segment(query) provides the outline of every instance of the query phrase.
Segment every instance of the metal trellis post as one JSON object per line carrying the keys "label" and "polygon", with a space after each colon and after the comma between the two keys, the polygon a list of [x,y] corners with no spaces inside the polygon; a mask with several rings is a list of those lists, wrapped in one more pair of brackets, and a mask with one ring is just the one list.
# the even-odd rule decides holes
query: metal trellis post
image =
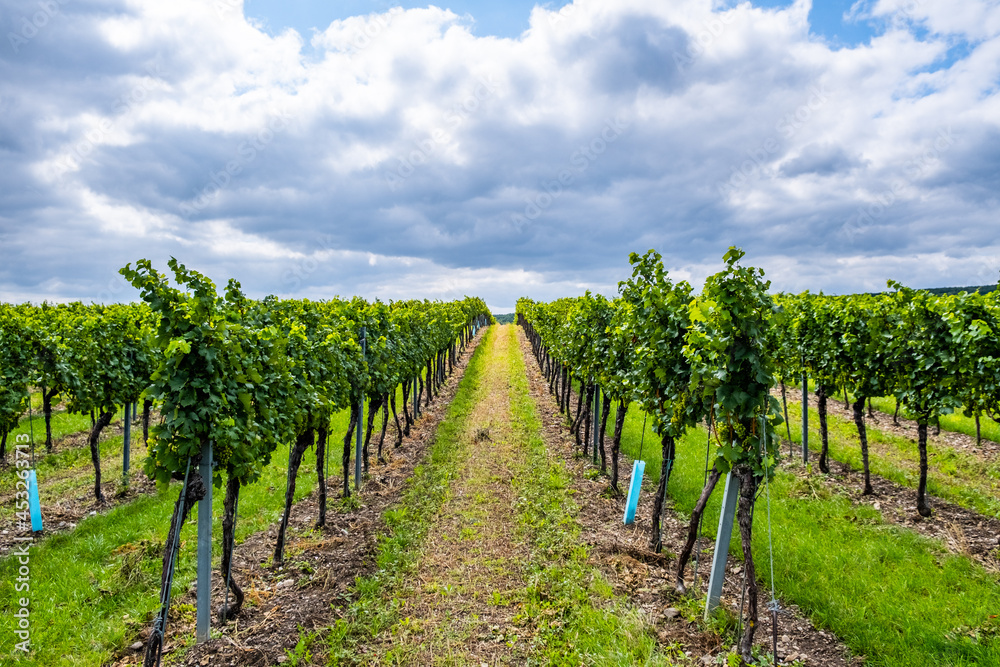
{"label": "metal trellis post", "polygon": [[802,374],[802,436],[801,441],[803,462],[808,464],[809,458],[809,452],[808,439],[809,435],[808,428],[808,375],[804,372]]}
{"label": "metal trellis post", "polygon": [[131,429],[131,417],[132,403],[126,403],[124,407],[124,424],[123,447],[123,485],[127,488],[129,475],[130,459]]}
{"label": "metal trellis post", "polygon": [[727,473],[716,543],[713,558],[704,618],[708,621],[714,608],[718,606],[724,581],[725,569],[733,527],[740,485],[739,479],[731,470]]}
{"label": "metal trellis post", "polygon": [[[359,490],[362,470],[362,454],[363,438],[362,434],[364,418],[364,388],[359,393],[358,414],[356,430],[355,465],[355,490]],[[366,327],[362,327],[360,332],[361,340],[362,355],[364,360],[366,353]]]}
{"label": "metal trellis post", "polygon": [[600,437],[599,432],[601,401],[601,390],[599,385],[595,385],[593,412],[594,416],[593,427],[593,463],[595,466],[598,462],[598,450]]}
{"label": "metal trellis post", "polygon": [[211,571],[212,537],[212,446],[210,441],[203,446],[200,471],[206,490],[204,498],[199,501],[198,513],[197,592],[196,632],[196,642],[201,643],[209,640],[211,611]]}

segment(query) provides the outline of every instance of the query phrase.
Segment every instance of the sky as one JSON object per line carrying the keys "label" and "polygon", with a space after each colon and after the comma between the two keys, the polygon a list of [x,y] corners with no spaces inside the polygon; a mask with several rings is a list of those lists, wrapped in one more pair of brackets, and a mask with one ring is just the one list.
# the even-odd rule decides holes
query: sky
{"label": "sky", "polygon": [[889,278],[916,287],[992,284],[1000,277],[1000,2],[929,0],[796,1],[626,0],[455,2],[220,0],[0,0],[0,301],[132,301],[139,296],[117,270],[146,257],[163,273],[170,256],[210,276],[221,287],[235,277],[251,297],[445,299],[481,295],[495,312],[510,312],[521,295],[544,301],[589,290],[611,296],[630,274],[629,253],[657,249],[672,278],[700,286],[733,244],[746,250],[745,263],[763,268],[775,291],[844,293],[882,290]]}

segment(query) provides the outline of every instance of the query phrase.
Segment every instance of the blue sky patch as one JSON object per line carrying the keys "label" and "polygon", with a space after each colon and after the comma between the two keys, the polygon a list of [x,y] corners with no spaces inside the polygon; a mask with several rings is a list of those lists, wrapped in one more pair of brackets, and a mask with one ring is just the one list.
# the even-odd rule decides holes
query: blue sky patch
{"label": "blue sky patch", "polygon": [[[832,48],[852,47],[869,42],[872,37],[880,33],[878,27],[871,21],[863,19],[845,18],[850,15],[852,6],[857,3],[851,0],[814,0],[809,15],[810,33],[824,39]],[[752,5],[766,8],[787,7],[794,3],[782,0],[755,0]]]}
{"label": "blue sky patch", "polygon": [[[334,3],[317,0],[245,0],[244,12],[247,17],[266,19],[269,31],[276,33],[287,27],[295,28],[308,44],[313,27],[322,31],[334,20],[385,11],[394,6],[410,9],[429,6],[427,2],[383,0],[345,0]],[[539,3],[529,0],[509,0],[502,2],[479,0],[452,0],[434,3],[435,5],[452,11],[460,16],[469,15],[473,16],[472,33],[478,36],[493,36],[515,38],[528,28],[531,10],[536,4],[551,9],[557,9],[569,3],[563,0]]]}

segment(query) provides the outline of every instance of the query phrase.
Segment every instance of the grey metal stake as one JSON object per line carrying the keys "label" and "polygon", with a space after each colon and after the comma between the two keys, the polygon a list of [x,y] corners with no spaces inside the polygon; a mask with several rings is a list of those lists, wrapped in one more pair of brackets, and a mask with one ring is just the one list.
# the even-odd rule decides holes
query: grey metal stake
{"label": "grey metal stake", "polygon": [[[364,388],[359,393],[358,415],[356,433],[355,470],[355,491],[359,490],[362,470],[362,452],[363,438],[362,436],[364,412]],[[366,354],[366,327],[362,327],[360,332],[361,338],[361,344],[363,359]]]}
{"label": "grey metal stake", "polygon": [[601,390],[599,385],[595,385],[594,401],[593,446],[593,463],[595,466],[598,462],[599,431],[600,415],[600,408],[601,404],[600,400]]}
{"label": "grey metal stake", "polygon": [[196,644],[208,641],[210,634],[211,604],[211,586],[212,524],[212,446],[210,441],[203,447],[200,471],[206,490],[206,495],[199,502],[198,514],[197,565],[197,600],[196,623]]}
{"label": "grey metal stake", "polygon": [[808,378],[807,373],[803,372],[802,375],[802,435],[801,442],[803,462],[807,464],[809,460],[808,431]]}
{"label": "grey metal stake", "polygon": [[131,403],[126,403],[124,407],[124,425],[123,448],[123,486],[128,487],[128,481],[130,462],[131,423],[131,419],[130,412],[132,408]]}
{"label": "grey metal stake", "polygon": [[733,527],[740,485],[739,479],[731,470],[727,473],[715,549],[713,557],[708,593],[704,617],[706,621],[710,619],[712,611],[718,606],[724,581],[725,569]]}

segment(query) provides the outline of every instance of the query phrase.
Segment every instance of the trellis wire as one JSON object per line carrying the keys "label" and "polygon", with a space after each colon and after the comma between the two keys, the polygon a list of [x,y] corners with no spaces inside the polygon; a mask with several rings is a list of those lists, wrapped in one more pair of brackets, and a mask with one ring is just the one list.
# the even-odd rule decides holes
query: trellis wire
{"label": "trellis wire", "polygon": [[640,445],[640,450],[638,460],[642,460],[642,454],[644,441],[644,437],[646,429],[646,421],[648,414],[644,412],[644,417],[643,428]]}
{"label": "trellis wire", "polygon": [[[778,631],[777,624],[778,614],[780,610],[780,606],[775,593],[773,536],[771,516],[769,486],[769,477],[767,468],[766,447],[764,448],[765,492],[767,507],[768,541],[769,547],[769,560],[771,584],[771,600],[767,608],[772,612],[772,630],[773,656],[774,664],[777,664],[777,637]],[[766,439],[766,431],[761,435]]]}
{"label": "trellis wire", "polygon": [[228,601],[230,589],[231,575],[233,567],[233,555],[235,544],[235,533],[238,517],[239,495],[237,492],[234,507],[234,517],[232,531],[231,541],[228,546],[229,556],[229,567],[227,572],[224,607],[223,622],[228,621],[229,609]]}
{"label": "trellis wire", "polygon": [[157,666],[161,664],[168,610],[170,605],[172,585],[176,563],[176,559],[180,544],[180,534],[182,526],[180,521],[183,517],[187,502],[186,495],[191,464],[191,459],[189,456],[179,503],[177,510],[178,521],[173,541],[170,545],[170,559],[167,579],[165,583],[165,597],[161,601],[161,611],[154,624],[149,641],[153,641],[157,634],[159,634],[159,642],[157,652]]}
{"label": "trellis wire", "polygon": [[[696,532],[694,578],[693,588],[697,590],[698,582],[698,572],[700,561],[700,537],[701,523],[704,515],[704,511],[698,521]],[[703,490],[707,483],[708,469],[711,441],[711,421],[710,417],[706,417],[707,438],[706,447],[705,469],[703,483]]]}

